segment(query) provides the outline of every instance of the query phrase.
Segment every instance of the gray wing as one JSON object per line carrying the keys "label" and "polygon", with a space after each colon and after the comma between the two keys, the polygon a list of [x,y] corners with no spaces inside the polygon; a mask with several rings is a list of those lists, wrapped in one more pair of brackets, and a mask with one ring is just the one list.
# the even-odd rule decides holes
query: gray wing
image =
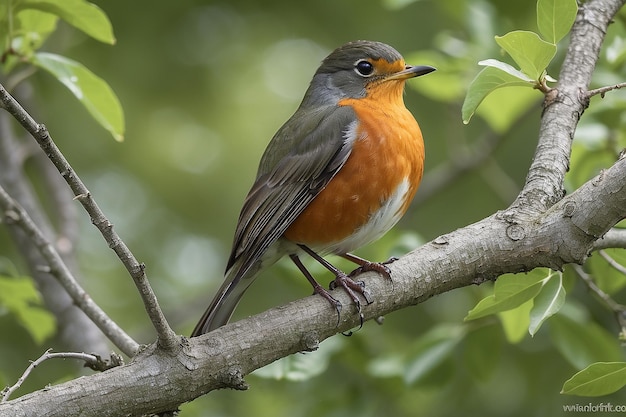
{"label": "gray wing", "polygon": [[[284,232],[295,219],[343,166],[351,152],[355,122],[354,112],[348,107],[327,106],[318,108],[299,109],[285,125],[275,135],[262,158],[256,180],[244,203],[236,230],[233,247],[228,263],[225,280],[192,333],[192,337],[208,332],[227,323],[241,297],[251,283],[256,272],[261,266],[258,262],[266,251]],[[241,280],[250,271],[249,279]]]}
{"label": "gray wing", "polygon": [[275,135],[262,158],[256,180],[244,203],[236,230],[232,251],[228,262],[227,271],[237,263],[238,270],[233,277],[234,283],[250,269],[263,254],[285,231],[297,217],[343,166],[352,149],[352,138],[348,133],[354,126],[356,116],[350,107],[327,106],[319,109],[298,110],[292,117]]}

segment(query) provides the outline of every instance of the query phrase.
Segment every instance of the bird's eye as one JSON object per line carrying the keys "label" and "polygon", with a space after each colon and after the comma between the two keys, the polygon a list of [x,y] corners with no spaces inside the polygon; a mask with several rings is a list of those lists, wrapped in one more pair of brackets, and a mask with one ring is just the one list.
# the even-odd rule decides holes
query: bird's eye
{"label": "bird's eye", "polygon": [[368,77],[372,75],[374,71],[374,67],[372,63],[366,60],[360,60],[355,63],[355,71],[360,75],[364,77]]}

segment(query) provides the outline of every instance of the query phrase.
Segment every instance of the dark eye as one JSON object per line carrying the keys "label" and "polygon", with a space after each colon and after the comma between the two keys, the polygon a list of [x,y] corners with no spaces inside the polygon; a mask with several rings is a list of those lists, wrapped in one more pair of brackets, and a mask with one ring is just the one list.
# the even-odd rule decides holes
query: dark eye
{"label": "dark eye", "polygon": [[373,74],[374,70],[374,67],[372,63],[366,60],[360,60],[355,63],[355,70],[358,74],[362,76],[367,77]]}

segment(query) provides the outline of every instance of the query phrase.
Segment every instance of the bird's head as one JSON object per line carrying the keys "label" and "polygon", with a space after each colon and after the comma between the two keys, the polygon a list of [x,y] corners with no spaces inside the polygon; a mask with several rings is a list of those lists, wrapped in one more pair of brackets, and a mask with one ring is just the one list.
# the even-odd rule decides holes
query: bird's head
{"label": "bird's head", "polygon": [[411,66],[406,64],[404,59],[400,53],[390,46],[381,42],[367,41],[354,41],[341,46],[328,55],[322,62],[315,74],[305,97],[305,101],[318,104],[329,104],[345,98],[361,98],[375,96],[385,96],[401,99],[405,80],[427,74],[436,69],[429,66]]}

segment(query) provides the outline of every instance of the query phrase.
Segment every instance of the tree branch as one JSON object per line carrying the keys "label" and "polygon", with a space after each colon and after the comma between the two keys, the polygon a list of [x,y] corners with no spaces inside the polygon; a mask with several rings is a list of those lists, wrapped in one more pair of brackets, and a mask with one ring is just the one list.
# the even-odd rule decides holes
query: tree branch
{"label": "tree branch", "polygon": [[18,389],[19,389],[26,379],[34,369],[48,359],[62,358],[63,359],[77,359],[85,362],[85,366],[92,368],[92,369],[105,370],[115,366],[119,366],[121,358],[114,356],[112,363],[103,360],[97,355],[72,352],[67,352],[51,353],[52,349],[49,349],[36,360],[33,361],[14,385],[6,388],[1,392],[2,396],[0,402],[4,402],[8,400],[11,395]]}
{"label": "tree branch", "polygon": [[600,256],[614,269],[620,273],[626,276],[626,267],[625,267],[615,260],[603,250],[599,251]]}
{"label": "tree branch", "polygon": [[608,26],[617,12],[624,5],[624,0],[595,0],[583,3],[580,7],[578,15],[570,33],[570,44],[561,69],[558,85],[546,95],[537,148],[526,181],[525,187],[512,207],[522,211],[516,213],[524,215],[530,211],[541,212],[560,200],[564,194],[563,181],[569,166],[572,140],[578,121],[589,104],[588,88]]}
{"label": "tree branch", "polygon": [[598,250],[610,248],[617,248],[626,249],[626,229],[612,229],[607,232],[602,238],[595,242],[594,246],[594,250]]}
{"label": "tree branch", "polygon": [[[321,341],[337,333],[357,326],[360,320],[351,307],[342,310],[338,327],[336,312],[320,297],[310,296],[228,325],[202,336],[184,341],[181,351],[169,353],[152,344],[129,364],[32,393],[0,405],[0,416],[28,416],[36,410],[40,416],[76,416],[96,412],[103,416],[114,416],[128,411],[130,397],[134,414],[139,415],[174,409],[181,403],[191,400],[212,390],[227,387],[244,389],[243,376],[280,358],[297,352],[315,350]],[[362,276],[374,299],[374,303],[361,307],[366,321],[418,303],[444,292],[495,278],[503,273],[525,271],[541,266],[559,269],[566,263],[583,262],[596,239],[626,215],[626,160],[620,160],[611,168],[527,223],[512,225],[496,214],[479,222],[433,240],[390,265],[393,281],[388,281],[371,272]],[[336,290],[332,295],[346,306],[351,305],[347,294]],[[102,407],[101,397],[107,397],[107,407]]]}
{"label": "tree branch", "polygon": [[620,89],[626,87],[626,83],[618,83],[618,84],[607,86],[601,87],[596,89],[590,90],[587,93],[587,97],[589,98],[595,95],[599,95],[603,98],[606,93],[613,90]]}
{"label": "tree branch", "polygon": [[[55,316],[57,320],[59,337],[66,350],[79,351],[84,350],[104,354],[109,351],[109,347],[102,333],[83,312],[76,308],[71,298],[63,288],[54,278],[39,267],[46,264],[39,251],[31,241],[24,235],[18,227],[7,223],[7,228],[17,249],[30,269],[30,273],[37,285],[47,307]],[[0,183],[6,190],[28,213],[48,240],[53,240],[56,234],[24,173],[23,165],[30,151],[20,142],[16,139],[11,127],[11,121],[7,113],[0,112]],[[71,254],[66,251],[63,260],[71,268],[73,263]],[[37,149],[36,145],[29,148]]]}
{"label": "tree branch", "polygon": [[54,247],[45,237],[22,207],[13,200],[1,186],[0,188],[0,209],[6,222],[16,225],[21,228],[24,233],[35,245],[46,262],[50,273],[55,277],[71,297],[76,305],[85,313],[120,350],[132,358],[139,350],[139,345],[129,336],[112,320],[100,308],[83,289],[74,278]]}
{"label": "tree branch", "polygon": [[0,85],[0,103],[23,127],[34,138],[68,184],[76,198],[80,202],[91,218],[92,222],[101,233],[105,240],[117,255],[130,274],[139,292],[147,312],[157,332],[158,343],[168,349],[176,349],[179,343],[178,338],[168,324],[163,314],[145,273],[145,266],[139,263],[130,250],[114,230],[112,225],[96,203],[89,191],[52,140],[47,130],[43,124],[38,124],[14,98],[7,91],[4,86]]}
{"label": "tree branch", "polygon": [[617,323],[621,328],[621,334],[626,336],[626,306],[616,302],[612,297],[597,286],[592,276],[586,273],[582,267],[578,265],[574,265],[574,269],[578,275],[592,292],[598,296],[605,304],[608,308],[612,310],[615,315]]}
{"label": "tree branch", "polygon": [[[538,147],[524,189],[512,207],[476,223],[437,238],[389,265],[394,279],[390,282],[372,273],[362,276],[374,299],[373,303],[362,307],[362,313],[367,320],[413,305],[450,290],[493,279],[504,273],[528,271],[540,266],[560,269],[565,263],[583,263],[596,241],[626,216],[626,159],[622,159],[564,198],[562,183],[568,166],[573,134],[577,123],[587,105],[586,91],[607,26],[623,1],[591,0],[583,5],[571,34],[571,43],[561,72],[559,86],[547,94]],[[359,317],[349,307],[342,310],[338,326],[336,312],[320,297],[311,296],[222,327],[203,336],[184,341],[180,350],[164,350],[157,342],[142,352],[129,364],[32,393],[0,405],[0,415],[21,416],[36,414],[41,416],[97,414],[111,416],[130,412],[137,415],[176,409],[181,402],[189,401],[214,389],[228,387],[245,390],[244,375],[275,360],[296,352],[315,350],[322,340],[358,325]],[[332,295],[346,306],[351,306],[348,296],[340,291]],[[107,407],[102,407],[102,396],[107,397]]]}

